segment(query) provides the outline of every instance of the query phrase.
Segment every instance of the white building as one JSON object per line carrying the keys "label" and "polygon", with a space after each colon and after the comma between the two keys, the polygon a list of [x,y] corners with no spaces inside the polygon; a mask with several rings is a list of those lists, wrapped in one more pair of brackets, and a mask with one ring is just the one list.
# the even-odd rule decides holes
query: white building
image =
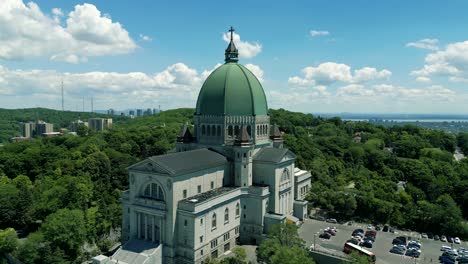
{"label": "white building", "polygon": [[95,263],[158,263],[203,263],[209,257],[217,257],[234,247],[236,243],[257,244],[261,242],[270,225],[289,220],[294,222],[307,216],[307,202],[303,201],[305,189],[310,187],[310,173],[294,168],[295,155],[283,146],[280,132],[276,126],[270,126],[266,97],[260,82],[248,69],[238,63],[237,50],[233,42],[231,30],[231,41],[225,53],[225,64],[219,67],[207,78],[200,91],[194,116],[193,134],[185,124],[177,140],[175,153],[151,157],[129,167],[129,190],[123,192],[122,200],[123,208],[122,237],[124,246],[110,258],[99,256],[94,259]]}

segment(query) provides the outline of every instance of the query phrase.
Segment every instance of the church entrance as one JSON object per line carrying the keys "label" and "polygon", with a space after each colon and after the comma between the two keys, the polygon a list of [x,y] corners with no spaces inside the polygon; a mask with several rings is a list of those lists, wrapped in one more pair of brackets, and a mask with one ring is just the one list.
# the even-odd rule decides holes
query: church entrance
{"label": "church entrance", "polygon": [[161,222],[162,222],[160,217],[148,214],[142,213],[137,213],[138,230],[138,239],[146,240],[154,242],[159,244],[161,240],[161,235],[160,228]]}

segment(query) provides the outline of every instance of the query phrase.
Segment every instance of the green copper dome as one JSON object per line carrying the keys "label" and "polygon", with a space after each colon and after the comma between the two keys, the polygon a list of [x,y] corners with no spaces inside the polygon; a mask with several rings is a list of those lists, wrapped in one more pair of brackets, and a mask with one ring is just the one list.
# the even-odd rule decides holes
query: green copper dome
{"label": "green copper dome", "polygon": [[250,116],[259,115],[267,115],[268,108],[265,94],[261,84],[251,71],[242,65],[235,62],[228,62],[214,70],[204,83],[200,91],[197,102],[196,111],[196,115],[220,115],[241,116],[246,115]]}

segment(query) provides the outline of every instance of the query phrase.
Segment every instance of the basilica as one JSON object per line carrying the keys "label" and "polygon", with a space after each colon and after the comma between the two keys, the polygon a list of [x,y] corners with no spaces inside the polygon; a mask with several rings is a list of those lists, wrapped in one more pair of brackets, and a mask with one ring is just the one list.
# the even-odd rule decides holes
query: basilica
{"label": "basilica", "polygon": [[260,244],[270,226],[282,222],[297,222],[307,217],[307,203],[304,199],[311,183],[311,173],[295,168],[295,154],[283,146],[281,133],[278,127],[270,124],[267,101],[262,85],[252,72],[238,62],[238,51],[233,41],[233,31],[231,27],[231,40],[225,52],[225,63],[213,71],[201,87],[193,119],[193,126],[183,126],[177,139],[175,151],[164,155],[150,157],[129,167],[129,189],[122,193],[122,247],[109,257],[101,255],[94,258],[92,263],[203,263],[209,258],[216,258],[229,252],[237,244]]}

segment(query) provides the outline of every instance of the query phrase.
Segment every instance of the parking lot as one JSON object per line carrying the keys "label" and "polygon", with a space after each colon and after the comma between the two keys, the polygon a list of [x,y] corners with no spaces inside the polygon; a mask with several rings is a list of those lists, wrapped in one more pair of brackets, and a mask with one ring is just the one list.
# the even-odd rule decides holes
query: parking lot
{"label": "parking lot", "polygon": [[[377,259],[376,263],[381,264],[406,263],[439,263],[438,257],[443,253],[440,249],[442,245],[452,246],[448,243],[434,240],[433,239],[421,238],[419,233],[414,232],[403,232],[397,229],[396,233],[378,231],[375,242],[372,248],[368,250],[374,253]],[[299,234],[306,242],[307,247],[314,245],[314,236],[317,250],[325,251],[337,255],[345,255],[342,252],[344,244],[351,236],[352,231],[358,228],[366,230],[367,224],[354,223],[351,227],[347,225],[333,224],[322,221],[307,219],[299,229]],[[422,245],[420,258],[415,259],[407,256],[394,254],[389,252],[392,246],[392,240],[398,236],[405,236],[410,237],[414,240],[419,240]],[[338,230],[337,234],[329,240],[323,240],[319,238],[320,233],[327,227],[335,226]],[[463,247],[468,249],[468,245],[466,241],[462,241],[461,245],[454,244],[455,248]]]}

